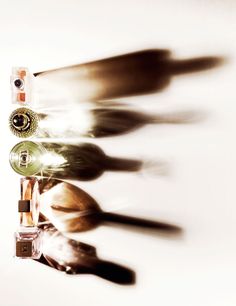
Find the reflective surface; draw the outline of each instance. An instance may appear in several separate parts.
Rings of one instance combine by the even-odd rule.
[[[235,60],[236,48],[234,39],[236,3],[231,0],[220,1],[174,0],[159,1],[107,0],[85,2],[73,0],[59,2],[53,0],[34,2],[13,0],[2,4],[0,12],[1,62],[1,156],[0,164],[1,174],[2,221],[1,232],[2,247],[0,267],[2,278],[0,293],[1,304],[7,306],[18,305],[37,306],[47,304],[60,306],[77,304],[95,306],[99,305],[108,306],[157,304],[164,306],[180,305],[185,306],[230,306],[236,304],[234,281],[236,272],[235,259],[236,255],[235,238],[236,225],[235,218],[235,120],[235,85],[236,73]],[[147,126],[121,137],[91,140],[109,155],[128,158],[155,158],[167,161],[170,167],[170,176],[151,176],[143,174],[107,172],[97,180],[78,183],[78,186],[94,197],[104,211],[115,212],[142,218],[167,220],[172,223],[178,222],[185,230],[184,240],[155,239],[150,235],[140,235],[112,227],[99,226],[95,230],[76,234],[76,240],[96,247],[99,257],[136,271],[136,284],[132,286],[118,286],[91,275],[68,277],[63,273],[31,261],[13,261],[12,235],[18,216],[16,210],[18,198],[19,178],[8,165],[9,152],[17,140],[8,132],[7,119],[11,112],[10,105],[9,76],[12,65],[26,65],[33,71],[43,71],[69,65],[86,63],[151,48],[172,50],[172,59],[190,59],[208,56],[223,56],[229,59],[228,63],[218,68],[187,74],[180,74],[171,78],[171,83],[163,90],[149,95],[122,97],[116,102],[132,104],[135,110],[156,114],[188,109],[206,112],[208,118],[199,124],[183,125],[159,125]],[[79,88],[81,95],[85,90],[94,96],[90,86]],[[55,106],[60,102],[60,93],[56,93]],[[72,102],[69,95],[62,105]]]
[[[40,199],[41,203],[41,211],[61,232],[81,232],[91,230],[100,225],[120,226],[125,228],[129,226],[134,229],[148,233],[148,229],[151,233],[155,232],[158,236],[158,234],[168,237],[177,238],[182,235],[182,229],[177,226],[163,222],[134,217],[115,213],[104,212],[90,195],[75,185],[65,182],[53,179],[40,179],[40,185],[41,195]]]

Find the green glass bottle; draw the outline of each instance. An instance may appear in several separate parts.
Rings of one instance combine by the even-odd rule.
[[[18,173],[24,176],[29,176],[34,175],[38,173],[42,170],[43,166],[42,156],[46,153],[46,149],[41,145],[39,143],[35,143],[30,141],[23,141],[14,146],[10,153],[10,163],[13,169]]]

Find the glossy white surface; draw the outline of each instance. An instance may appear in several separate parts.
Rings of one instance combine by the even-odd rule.
[[[235,55],[236,51],[236,2],[232,0],[219,1],[175,0],[158,1],[153,0],[85,1],[76,0],[6,1],[0,0],[0,72],[1,110],[0,114],[1,144],[1,219],[0,304],[4,306],[75,305],[94,305],[112,306],[131,305],[232,306],[236,304],[235,276],[236,272],[236,221],[235,191],[236,171],[235,119],[236,105],[235,81],[236,77]],[[173,78],[171,84],[163,92],[151,95],[120,99],[147,111],[195,110],[205,114],[205,120],[195,124],[172,126],[150,126],[123,136],[92,141],[101,146],[105,152],[112,155],[164,160],[169,164],[169,175],[163,176],[107,173],[97,180],[78,184],[96,199],[104,210],[116,210],[120,213],[166,220],[184,227],[185,233],[183,240],[169,240],[132,232],[105,227],[79,235],[79,240],[96,245],[99,257],[132,267],[137,272],[137,285],[128,287],[117,286],[94,276],[68,276],[32,261],[20,261],[13,258],[13,233],[16,229],[17,215],[17,202],[20,192],[19,178],[8,165],[8,153],[17,140],[8,132],[7,121],[12,107],[10,103],[11,95],[9,81],[12,66],[25,66],[37,71],[84,62],[149,48],[169,48],[177,58],[205,56],[225,56],[229,61],[222,66],[208,71]]]

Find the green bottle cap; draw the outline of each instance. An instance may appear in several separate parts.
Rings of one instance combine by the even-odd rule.
[[[38,116],[35,112],[28,108],[22,107],[14,110],[11,114],[9,118],[9,126],[12,133],[16,136],[21,138],[25,138],[33,136],[36,132],[38,128],[38,120],[39,122]]]
[[[43,168],[42,156],[47,152],[46,150],[41,144],[29,141],[24,141],[19,143],[13,147],[10,153],[10,159],[9,157],[10,164],[14,171],[24,176],[29,176],[34,175],[40,172]]]

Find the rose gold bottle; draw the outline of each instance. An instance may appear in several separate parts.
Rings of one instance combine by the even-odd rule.
[[[33,177],[25,177],[20,179],[21,187],[21,198],[18,203],[18,210],[20,217],[20,226],[15,234],[16,248],[16,257],[38,259],[41,255],[41,239],[40,230],[37,226],[39,217],[39,184],[37,178]]]

